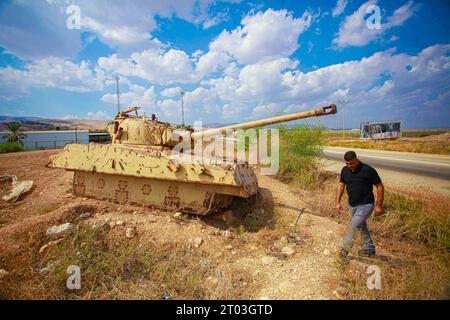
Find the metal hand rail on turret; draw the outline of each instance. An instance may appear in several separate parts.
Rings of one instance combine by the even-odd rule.
[[[336,105],[332,104],[331,105],[324,107],[309,110],[293,114],[285,115],[253,121],[231,125],[218,128],[209,129],[192,133],[190,138],[194,139],[199,138],[203,136],[205,138],[225,133],[229,130],[234,131],[241,129],[246,129],[266,126],[268,125],[291,121],[310,117],[321,116],[325,115],[336,114],[337,110]]]

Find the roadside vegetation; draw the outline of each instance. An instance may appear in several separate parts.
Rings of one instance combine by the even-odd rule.
[[[352,148],[369,149],[389,151],[406,152],[420,153],[437,154],[450,155],[450,144],[446,141],[420,141],[406,140],[404,138],[396,140],[374,141],[350,140],[328,140],[326,143],[327,146],[344,147]]]
[[[425,129],[421,130],[404,130],[402,133],[402,138],[394,140],[382,140],[378,141],[368,140],[359,140],[359,130],[346,130],[343,137],[342,131],[336,130],[326,130],[323,135],[324,137],[324,144],[328,146],[355,148],[403,152],[424,153],[450,155],[450,134],[448,129]]]
[[[368,290],[366,285],[367,277],[366,270],[362,264],[350,264],[342,267],[342,285],[347,288],[345,298],[358,299],[450,299],[450,216],[447,211],[450,206],[450,199],[429,189],[408,187],[393,189],[387,188],[384,205],[385,211],[382,216],[371,218],[369,225],[380,252],[389,252],[389,257],[383,257],[369,264],[376,264],[381,267],[383,290]],[[280,175],[284,180],[289,179],[299,193],[308,203],[315,214],[326,216],[345,224],[349,222],[349,214],[336,215],[334,208],[335,189],[338,177],[334,174],[326,174],[317,166],[315,161],[320,152],[321,145],[327,141],[327,133],[318,128],[283,131],[281,135],[281,151]],[[347,202],[344,195],[343,203]]]

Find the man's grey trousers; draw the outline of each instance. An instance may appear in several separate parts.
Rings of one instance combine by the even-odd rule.
[[[349,231],[345,237],[344,242],[340,247],[348,252],[353,247],[356,233],[357,230],[362,233],[364,250],[375,251],[375,246],[371,238],[370,233],[367,226],[367,220],[371,215],[374,208],[374,204],[370,203],[353,207],[349,206],[350,211],[352,215],[352,219],[350,225]]]

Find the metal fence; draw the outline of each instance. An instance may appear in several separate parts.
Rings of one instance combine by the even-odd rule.
[[[30,142],[22,141],[24,148],[28,150],[35,150],[54,149],[58,149],[63,148],[68,144],[74,143],[83,144],[87,144],[90,142],[87,140],[79,140],[79,138],[76,142],[76,140],[62,140],[40,141],[34,141]]]

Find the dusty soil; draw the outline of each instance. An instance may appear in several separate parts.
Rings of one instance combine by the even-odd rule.
[[[338,299],[343,297],[338,285],[339,265],[337,255],[338,244],[345,232],[346,226],[314,214],[290,186],[270,177],[264,176],[259,177],[260,197],[263,206],[257,204],[252,210],[253,215],[270,213],[267,224],[250,231],[237,232],[233,225],[239,225],[239,221],[230,222],[230,215],[234,220],[233,213],[217,214],[204,218],[184,215],[176,218],[173,212],[156,211],[147,208],[132,206],[125,206],[93,199],[75,197],[70,193],[72,173],[59,169],[50,169],[45,167],[50,155],[57,153],[57,150],[0,154],[0,175],[14,174],[21,180],[33,180],[34,186],[31,192],[12,205],[0,199],[0,268],[14,274],[10,261],[12,256],[18,257],[29,248],[46,242],[45,231],[49,226],[72,221],[77,223],[77,215],[88,211],[93,215],[83,222],[92,225],[121,220],[125,224],[112,228],[110,232],[118,235],[119,241],[128,241],[124,236],[127,226],[136,227],[138,241],[144,244],[149,241],[156,242],[194,243],[195,239],[202,238],[202,243],[195,249],[205,251],[212,257],[221,261],[225,267],[247,275],[245,282],[240,284],[243,290],[248,290],[248,297],[258,299]],[[285,221],[285,228],[274,227],[274,219]],[[301,208],[305,208],[294,231],[293,226]],[[240,208],[239,202],[232,209],[238,213]],[[287,250],[292,252],[283,254]]]

